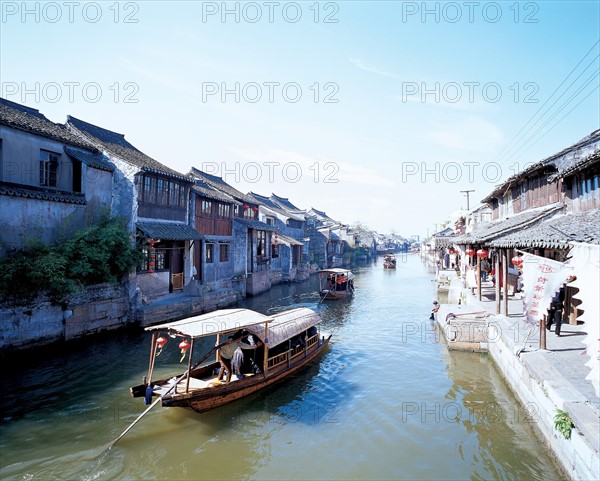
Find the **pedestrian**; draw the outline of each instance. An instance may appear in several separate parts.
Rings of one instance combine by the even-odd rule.
[[[225,382],[228,383],[231,381],[232,371],[232,358],[235,352],[238,348],[245,349],[255,349],[259,346],[258,342],[253,345],[242,342],[242,331],[238,331],[237,333],[228,337],[227,342],[219,349],[221,367],[217,376],[217,380],[221,381],[225,372],[227,373]]]
[[[431,311],[430,320],[434,320],[435,319],[435,315],[438,311],[440,307],[438,301],[433,301],[433,307]]]
[[[491,270],[491,266],[487,258],[483,258],[480,264],[481,274],[481,280],[485,282],[486,280],[487,282],[487,276],[488,274]]]
[[[555,323],[555,334],[560,337],[561,326],[562,322],[563,312],[563,306],[565,294],[565,288],[566,284],[563,284],[559,290],[555,293],[551,301],[548,311],[547,321],[546,326],[547,330],[550,330],[552,324]]]

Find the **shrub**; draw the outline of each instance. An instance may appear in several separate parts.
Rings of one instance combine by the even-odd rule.
[[[18,303],[26,303],[31,301],[40,293],[47,293],[54,302],[62,302],[66,297],[84,286],[106,282],[115,283],[125,274],[139,264],[141,257],[140,251],[131,245],[129,234],[123,222],[118,219],[105,218],[99,224],[75,233],[71,239],[62,244],[45,245],[39,243],[17,251],[8,257],[0,260],[0,297],[11,298]]]

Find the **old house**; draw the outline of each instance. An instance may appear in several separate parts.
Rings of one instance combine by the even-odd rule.
[[[275,196],[267,197],[252,192],[249,194],[259,202],[259,212],[260,220],[275,228],[272,236],[271,251],[271,280],[272,284],[297,280],[302,255],[304,232],[304,216],[298,212],[292,213],[280,203],[276,199],[288,200]],[[302,280],[307,277],[305,275],[301,275]]]
[[[113,206],[112,192],[114,167],[91,143],[75,135],[63,126],[52,122],[37,110],[0,98],[0,256],[9,249],[22,247],[25,243],[34,241],[53,242],[66,237],[74,231],[92,225],[103,213],[111,213]]]
[[[238,297],[242,298],[246,296],[245,270],[235,269],[235,247],[233,227],[233,213],[239,211],[243,204],[227,194],[217,189],[202,179],[203,172],[193,168],[187,176],[194,180],[195,184],[192,188],[192,208],[191,212],[194,227],[204,238],[194,244],[193,259],[197,292],[216,289],[233,289]]]
[[[566,260],[573,243],[598,244],[600,237],[598,226],[600,222],[600,189],[599,185],[600,145],[600,129],[572,145],[553,155],[534,164],[510,178],[481,201],[491,206],[493,221],[485,224],[458,239],[457,243],[474,249],[487,248],[496,271],[501,273],[507,281],[502,287],[502,296],[506,301],[508,294],[516,290],[517,276],[511,260],[519,250],[561,262]],[[497,311],[500,312],[501,285],[497,282]],[[576,307],[570,302],[572,323],[577,316]],[[570,288],[567,296],[572,297],[574,293]]]
[[[205,184],[236,201],[233,205],[232,215],[233,253],[233,273],[234,277],[242,276],[245,280],[246,286],[246,295],[255,296],[271,288],[271,279],[270,275],[272,234],[275,228],[259,220],[259,204],[256,199],[249,195],[243,193],[228,184],[220,177],[203,172],[193,167],[189,174],[190,178],[201,181]]]
[[[194,182],[145,154],[127,141],[123,135],[94,125],[68,115],[67,127],[72,134],[87,142],[91,143],[106,155],[115,166],[115,190],[119,194],[113,207],[116,212],[128,219],[130,230],[142,247],[146,259],[137,271],[136,282],[139,294],[143,299],[151,300],[174,291],[181,291],[193,278],[191,251],[192,244],[203,237],[188,224],[189,192]]]

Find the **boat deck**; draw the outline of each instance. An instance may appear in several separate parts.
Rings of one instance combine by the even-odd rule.
[[[189,392],[214,387],[224,384],[226,383],[223,381],[219,381],[216,376],[215,376],[206,380],[199,379],[192,377],[189,380]],[[171,379],[167,383],[154,387],[153,393],[160,396],[166,394],[172,386],[175,379]],[[185,392],[187,380],[185,379],[179,382],[175,391],[172,391],[173,394],[180,394]],[[230,383],[237,381],[239,380],[236,376],[232,376]],[[245,374],[244,377],[249,377],[254,376],[254,374]]]

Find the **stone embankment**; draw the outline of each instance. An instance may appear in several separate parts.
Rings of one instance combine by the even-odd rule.
[[[461,304],[443,304],[437,314],[437,322],[448,342],[449,349],[467,350],[488,353],[523,406],[526,415],[522,421],[531,424],[554,455],[557,463],[572,480],[600,480],[600,400],[591,382],[585,378],[590,370],[585,366],[589,353],[584,352],[585,325],[563,325],[560,338],[552,332],[547,332],[547,349],[539,349],[539,328],[532,328],[524,322],[521,299],[518,294],[508,300],[508,316],[496,315],[495,291],[489,282],[484,284],[481,302],[466,289],[461,289],[459,295],[453,295],[450,286],[448,296]],[[566,439],[554,426],[554,418],[559,410],[566,411],[574,423],[570,438]],[[458,286],[454,280],[449,285]]]

